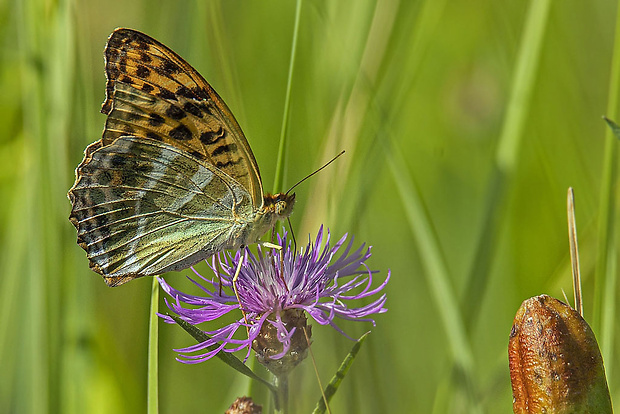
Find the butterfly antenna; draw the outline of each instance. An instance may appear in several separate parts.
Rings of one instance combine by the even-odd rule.
[[[291,233],[292,238],[294,246],[293,253],[294,251],[294,258],[297,250],[297,244],[296,239],[294,234],[294,230],[292,226],[292,224],[290,220],[290,217],[287,217],[287,219]]]
[[[343,150],[328,162],[321,167],[305,177],[299,181],[289,189],[286,193],[287,195],[296,187],[303,182],[309,178],[313,176],[325,168],[339,157],[345,153],[345,150]]]

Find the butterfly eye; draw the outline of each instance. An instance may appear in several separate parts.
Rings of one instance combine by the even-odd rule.
[[[287,202],[284,200],[279,200],[281,201],[277,201],[275,205],[275,210],[276,214],[280,216],[284,215],[287,209]]]
[[[292,212],[295,201],[295,193],[287,194],[280,193],[275,196],[274,210],[275,214],[281,218],[285,218],[289,216]]]

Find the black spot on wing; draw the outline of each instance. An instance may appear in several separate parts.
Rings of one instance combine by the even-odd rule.
[[[141,90],[147,93],[151,93],[154,89],[155,88],[151,85],[147,83],[144,83],[142,86]]]
[[[184,125],[180,125],[170,131],[169,136],[174,139],[177,140],[188,140],[192,138],[192,135],[190,130]]]
[[[164,99],[177,101],[177,99],[174,93],[164,88],[160,88],[160,90],[158,94],[157,95],[162,98]]]
[[[189,99],[195,99],[196,95],[192,90],[187,87],[183,85],[181,85],[175,92],[177,95],[182,96]]]
[[[171,118],[175,120],[179,120],[185,118],[186,114],[184,110],[175,105],[169,105],[167,109],[166,110],[166,115]]]
[[[118,61],[118,69],[121,71],[119,72],[126,73],[127,71],[127,60],[126,56],[122,56]]]
[[[150,47],[148,43],[141,38],[139,38],[136,36],[133,40],[135,41],[137,49],[144,50],[144,51],[149,50]]]
[[[189,99],[199,100],[209,99],[209,95],[205,91],[204,89],[196,86],[191,88],[184,85],[180,85],[175,92],[177,95],[185,97]]]
[[[119,79],[119,81],[125,83],[129,84],[133,84],[134,82],[132,78],[126,75],[122,75]]]
[[[191,155],[198,159],[204,159],[204,155],[198,151],[194,150],[193,150],[189,152]]]
[[[146,137],[147,137],[154,140],[159,141],[163,141],[162,137],[158,134],[150,131],[146,133]]]
[[[140,53],[140,61],[144,63],[150,63],[152,60],[151,56],[146,53],[142,52],[144,53]]]
[[[236,165],[242,162],[244,160],[241,158],[237,160],[230,160],[226,162],[217,162],[215,165],[216,167],[221,169],[232,165]]]
[[[162,64],[162,68],[168,73],[171,74],[175,74],[181,71],[181,69],[177,64],[170,60],[165,59],[167,60],[163,60]]]
[[[165,121],[163,117],[156,113],[151,113],[149,116],[149,124],[152,126],[161,126]]]
[[[210,98],[209,94],[205,88],[200,87],[196,86],[197,87],[193,88],[196,95],[197,95],[204,99],[210,99]]]
[[[193,115],[197,117],[202,118],[203,116],[202,112],[200,110],[196,105],[191,102],[186,102],[183,107],[184,111]]]
[[[206,145],[210,145],[213,144],[224,137],[225,136],[225,132],[221,126],[220,126],[218,130],[216,131],[208,131],[201,133],[200,138],[199,138],[202,143]]]
[[[114,156],[110,157],[110,164],[112,167],[119,168],[124,166],[126,162],[126,158],[122,156],[118,155],[112,155]]]
[[[232,144],[222,145],[216,148],[211,154],[212,157],[215,157],[221,154],[232,152],[236,152],[237,150],[237,145],[234,143],[230,143]]]
[[[160,65],[152,67],[159,74],[163,76],[170,77],[181,71],[180,67],[176,64],[170,60],[164,59]]]
[[[142,78],[146,78],[150,75],[151,71],[146,66],[142,65],[138,65],[136,69],[136,74],[137,76]]]

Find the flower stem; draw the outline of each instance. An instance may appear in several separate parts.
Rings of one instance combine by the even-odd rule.
[[[275,376],[275,384],[277,389],[275,405],[275,412],[279,414],[286,414],[289,412],[288,401],[288,395],[289,387],[288,378],[288,374],[283,374],[279,376]]]
[[[151,304],[149,326],[148,360],[147,381],[147,412],[150,414],[155,414],[159,412],[158,397],[158,318],[157,314],[159,299],[159,284],[157,278],[153,278],[151,296]]]

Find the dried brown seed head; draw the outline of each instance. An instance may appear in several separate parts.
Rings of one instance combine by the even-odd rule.
[[[547,295],[542,295],[525,300],[516,314],[509,341],[509,357],[510,371],[513,393],[513,411],[518,414],[527,413],[612,413],[611,402],[607,385],[602,358],[595,336],[585,320],[571,307]]]

